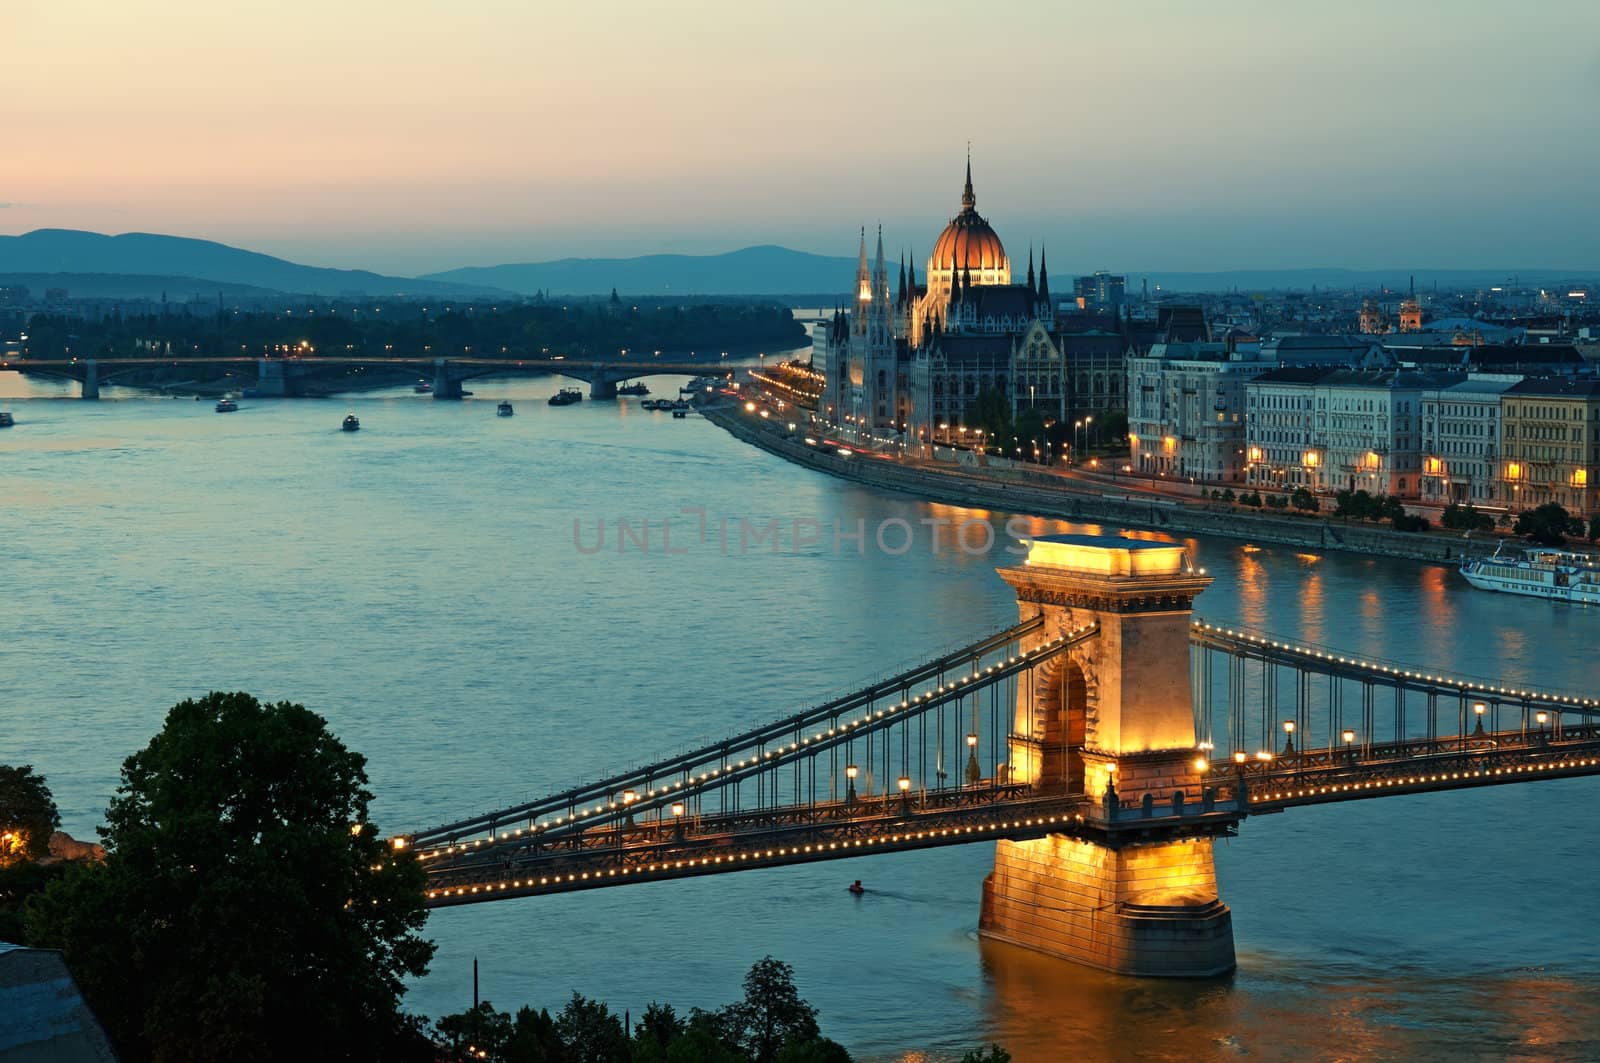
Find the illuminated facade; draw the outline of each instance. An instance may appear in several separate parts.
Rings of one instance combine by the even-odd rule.
[[[1045,621],[1023,648],[1092,626],[1096,636],[1045,664],[1029,691],[1018,690],[1008,776],[1040,793],[1086,793],[1113,823],[1120,808],[1154,807],[1156,802],[1202,801],[1209,781],[1204,760],[1195,761],[1198,744],[1190,683],[1189,629],[1193,599],[1212,581],[1190,565],[1182,547],[1103,536],[1060,535],[1033,539],[1024,563],[999,572],[1017,592],[1020,618]],[[1235,964],[1230,910],[1219,898],[1210,835],[1165,836],[1146,830],[1135,837],[1099,841],[1056,834],[1035,840],[997,842],[993,872],[984,881],[980,934],[1105,970],[1136,976],[1207,977],[1228,972]]]
[[[1502,451],[1499,473],[1504,499],[1515,509],[1533,508],[1547,502],[1557,502],[1571,513],[1589,515],[1600,511],[1600,380],[1593,378],[1544,378],[1525,380],[1508,388],[1501,397]]]
[[[1246,475],[1245,414],[1246,383],[1266,370],[1256,346],[1241,350],[1224,343],[1157,343],[1145,354],[1128,357],[1128,416],[1132,466],[1138,472],[1181,480],[1190,477],[1206,483],[1242,483]]]
[[[1445,388],[1426,392],[1422,396],[1423,426],[1422,501],[1440,504],[1456,503],[1480,506],[1504,504],[1500,479],[1500,410],[1503,392],[1521,380],[1521,376],[1483,374]]]
[[[852,309],[838,312],[826,331],[825,382],[819,411],[830,421],[882,442],[917,443],[961,439],[979,396],[990,390],[1003,396],[1014,417],[1032,408],[1048,422],[1064,420],[1085,402],[1073,393],[1076,383],[1119,382],[1123,345],[1065,343],[1057,330],[1057,316],[1043,253],[1036,274],[1031,250],[1025,283],[1013,284],[1010,258],[990,223],[977,212],[969,158],[959,210],[936,239],[919,284],[915,264],[901,263],[898,290],[892,297],[880,232],[876,257],[869,265],[863,232]]]
[[[1328,369],[1316,367],[1295,367],[1266,373],[1246,385],[1246,454],[1250,461],[1249,481],[1263,489],[1289,490],[1303,486],[1317,494],[1349,489],[1413,500],[1421,497],[1424,453],[1422,395],[1463,380],[1464,375],[1428,374],[1398,369]]]

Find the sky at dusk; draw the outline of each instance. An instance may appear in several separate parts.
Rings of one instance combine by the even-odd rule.
[[[410,274],[465,265],[674,251],[705,254],[765,242],[828,254],[854,254],[857,226],[883,224],[887,244],[923,255],[958,203],[965,146],[971,140],[978,204],[1018,259],[1031,241],[1048,241],[1052,271],[1340,267],[1593,268],[1599,209],[1600,2],[1352,2],[803,2],[681,0],[677,3],[375,0],[150,0],[3,0],[7,85],[0,97],[0,233],[55,227],[200,236],[312,263]]]

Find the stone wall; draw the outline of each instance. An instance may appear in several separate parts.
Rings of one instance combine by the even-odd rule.
[[[1039,840],[997,843],[995,869],[984,882],[980,933],[1093,967],[1129,975],[1151,977],[1206,977],[1224,974],[1235,967],[1230,911],[1218,898],[1211,840],[1201,839],[1105,848],[1087,841],[1054,835]]]

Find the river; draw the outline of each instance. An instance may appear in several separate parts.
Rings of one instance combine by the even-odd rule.
[[[0,375],[0,403],[19,423],[0,432],[0,540],[7,561],[0,652],[0,763],[30,763],[50,779],[68,832],[93,835],[124,757],[147,742],[173,702],[219,688],[305,702],[367,758],[382,829],[409,829],[520,800],[786,713],[1015,620],[1015,602],[992,568],[1013,559],[934,546],[923,518],[1006,521],[1007,515],[925,504],[835,481],[741,444],[703,420],[642,412],[634,400],[548,408],[551,380],[475,381],[473,400],[443,404],[401,389],[335,400],[246,401],[237,414],[107,387],[99,404],[67,398],[76,388]],[[1600,940],[1587,903],[1600,869],[1591,819],[1600,781],[1572,780],[1311,808],[1249,821],[1216,851],[1222,896],[1233,908],[1239,973],[1211,984],[1138,982],[1087,971],[975,937],[980,884],[993,856],[988,844],[442,910],[427,925],[440,950],[407,1005],[430,1016],[468,1007],[475,956],[485,997],[506,1010],[526,1002],[557,1009],[574,989],[638,1014],[651,999],[710,1007],[736,998],[745,969],[767,953],[791,963],[826,1032],[866,1060],[942,1060],[992,1038],[1018,1059],[1591,1059],[1600,1057]],[[1202,616],[1361,654],[1592,694],[1599,686],[1600,613],[1475,591],[1444,567],[1201,539],[1188,544],[1217,581],[1196,603]],[[879,550],[872,530],[898,517],[917,533],[910,549]],[[780,542],[739,545],[741,519],[757,530],[778,519]],[[618,536],[617,521],[652,522],[649,550]],[[823,541],[794,549],[794,531],[815,521]],[[832,535],[867,526],[865,549]],[[360,433],[337,431],[347,409],[361,417]],[[842,887],[859,877],[870,892],[854,899]],[[494,416],[500,398],[517,404],[514,418]]]

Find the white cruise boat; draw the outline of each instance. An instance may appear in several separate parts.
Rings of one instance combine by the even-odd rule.
[[[1600,563],[1589,555],[1568,552],[1542,547],[1523,549],[1520,557],[1513,553],[1506,553],[1502,544],[1492,556],[1465,560],[1461,566],[1462,575],[1476,588],[1491,590],[1583,604],[1600,605]]]

